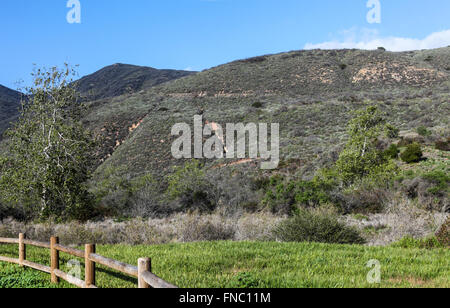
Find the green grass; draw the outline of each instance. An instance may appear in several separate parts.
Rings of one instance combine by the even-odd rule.
[[[168,281],[182,287],[265,287],[274,288],[285,287],[289,288],[306,287],[336,287],[340,288],[357,287],[450,287],[449,249],[425,249],[390,247],[374,247],[318,244],[310,243],[290,243],[216,242],[206,243],[176,244],[149,246],[109,245],[96,247],[99,254],[132,264],[136,264],[138,258],[147,256],[152,258],[154,272]],[[50,287],[49,275],[0,262],[0,287]],[[97,283],[99,287],[136,287],[136,279],[126,279],[117,273],[105,271],[102,266],[97,273]],[[373,259],[379,260],[381,264],[382,283],[378,285],[371,285],[365,280],[370,269],[366,267],[367,262]],[[28,252],[29,259],[48,265],[49,254],[46,250],[30,248]],[[17,247],[8,245],[0,245],[0,255],[14,257],[17,253]],[[66,264],[70,258],[64,255],[61,264]],[[68,287],[64,283],[59,286]]]

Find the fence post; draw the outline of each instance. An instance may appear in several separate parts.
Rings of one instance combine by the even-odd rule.
[[[142,276],[143,273],[147,271],[150,272],[151,272],[151,259],[149,258],[142,258],[138,259],[138,288],[150,288],[150,284],[146,283]]]
[[[51,257],[51,282],[54,283],[59,283],[59,278],[55,275],[54,271],[58,269],[59,269],[59,252],[56,248],[55,250],[55,245],[59,244],[59,238],[57,237],[51,237],[50,241]]]
[[[95,262],[92,262],[89,257],[90,254],[95,253],[95,245],[91,244],[86,244],[85,247],[85,283],[87,288],[94,285],[95,287]]]
[[[26,259],[26,246],[24,242],[26,236],[24,233],[20,233],[19,236],[19,262],[20,266],[23,266],[23,263]]]

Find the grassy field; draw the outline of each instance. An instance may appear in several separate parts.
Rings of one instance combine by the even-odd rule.
[[[153,271],[164,279],[181,287],[267,287],[271,288],[328,287],[450,287],[450,251],[446,249],[423,250],[388,247],[375,247],[294,243],[210,242],[209,243],[175,244],[156,246],[129,246],[117,245],[96,247],[99,254],[132,264],[136,264],[138,257],[150,256],[153,261]],[[50,275],[0,262],[0,288],[9,287],[54,287],[49,283]],[[135,287],[137,281],[100,267],[97,273],[97,283],[99,287]],[[381,284],[369,284],[366,278],[370,268],[366,267],[367,262],[373,258],[381,262]],[[36,248],[28,248],[28,259],[48,266],[49,260],[49,251]],[[0,245],[0,255],[16,257],[18,247],[10,245]],[[62,267],[67,271],[66,265],[70,258],[62,254]],[[69,287],[64,282],[59,287]],[[85,271],[81,262],[81,272]]]

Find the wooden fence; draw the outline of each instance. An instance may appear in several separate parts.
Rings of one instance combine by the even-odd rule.
[[[96,274],[96,264],[99,264],[127,275],[138,279],[138,288],[177,288],[177,287],[163,280],[151,272],[151,258],[142,258],[138,259],[138,267],[134,266],[101,256],[97,254],[95,245],[91,244],[85,245],[85,250],[83,251],[60,245],[58,237],[51,237],[50,243],[39,242],[26,239],[25,234],[20,233],[18,239],[4,238],[0,238],[0,243],[7,244],[19,244],[19,258],[17,259],[0,256],[0,261],[12,263],[27,267],[50,274],[52,283],[57,283],[62,279],[73,285],[83,288],[96,288]],[[60,270],[59,254],[60,252],[84,259],[85,265],[85,281],[70,275]],[[48,249],[50,249],[50,267],[28,261],[26,258],[26,245]]]

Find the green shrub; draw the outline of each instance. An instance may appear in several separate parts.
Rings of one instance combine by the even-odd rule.
[[[392,143],[388,149],[384,151],[384,155],[389,158],[394,159],[398,159],[400,151],[398,148],[398,146]]]
[[[333,182],[326,182],[323,178],[317,177],[310,181],[298,180],[286,180],[279,176],[273,176],[270,180],[265,192],[265,198],[263,199],[263,203],[269,206],[273,212],[279,213],[290,214],[299,206],[306,207],[315,207],[330,202],[329,192],[337,185]]]
[[[336,216],[332,214],[300,209],[293,217],[286,220],[281,223],[275,228],[274,233],[278,240],[285,242],[313,242],[326,243],[349,244],[364,244],[364,240],[356,229],[347,226],[340,222]]]
[[[417,133],[422,136],[425,137],[430,136],[432,134],[426,127],[422,126],[421,126],[417,128]]]
[[[257,108],[262,108],[263,107],[263,103],[259,102],[256,102],[252,104],[252,107]]]
[[[406,149],[401,155],[401,160],[409,164],[420,162],[423,158],[423,153],[420,144],[416,143],[415,143],[408,145]]]
[[[414,143],[411,139],[406,139],[402,137],[400,141],[398,142],[397,146],[400,148],[404,148]]]
[[[150,174],[144,175],[133,179],[125,173],[128,171],[123,167],[114,167],[112,166],[105,169],[102,179],[96,179],[92,184],[91,190],[95,197],[97,206],[96,210],[103,216],[113,216],[122,215],[124,211],[128,210],[132,204],[133,199],[138,192],[144,188],[150,186],[155,187],[156,182],[155,182]]]
[[[178,201],[184,210],[193,210],[197,209],[201,211],[209,211],[214,209],[216,205],[216,192],[214,186],[208,181],[205,173],[198,161],[193,161],[185,164],[184,166],[175,168],[175,172],[168,176],[168,184],[167,194],[171,200],[175,200]]]
[[[386,134],[387,137],[393,139],[398,138],[399,136],[400,129],[396,127],[391,124],[386,124],[385,130]]]
[[[301,181],[297,182],[295,189],[295,201],[300,204],[308,204],[319,205],[325,203],[329,201],[329,196],[328,198],[327,190],[324,184],[318,181]]]
[[[422,175],[422,178],[429,181],[433,183],[435,185],[431,188],[430,188],[428,192],[435,195],[441,195],[449,189],[450,179],[450,177],[446,172],[438,170],[434,170],[432,171]]]
[[[389,200],[389,190],[381,187],[373,182],[373,184],[366,183],[358,185],[354,185],[341,191],[334,192],[332,202],[339,207],[340,211],[345,214],[360,214],[379,213],[383,211]]]

